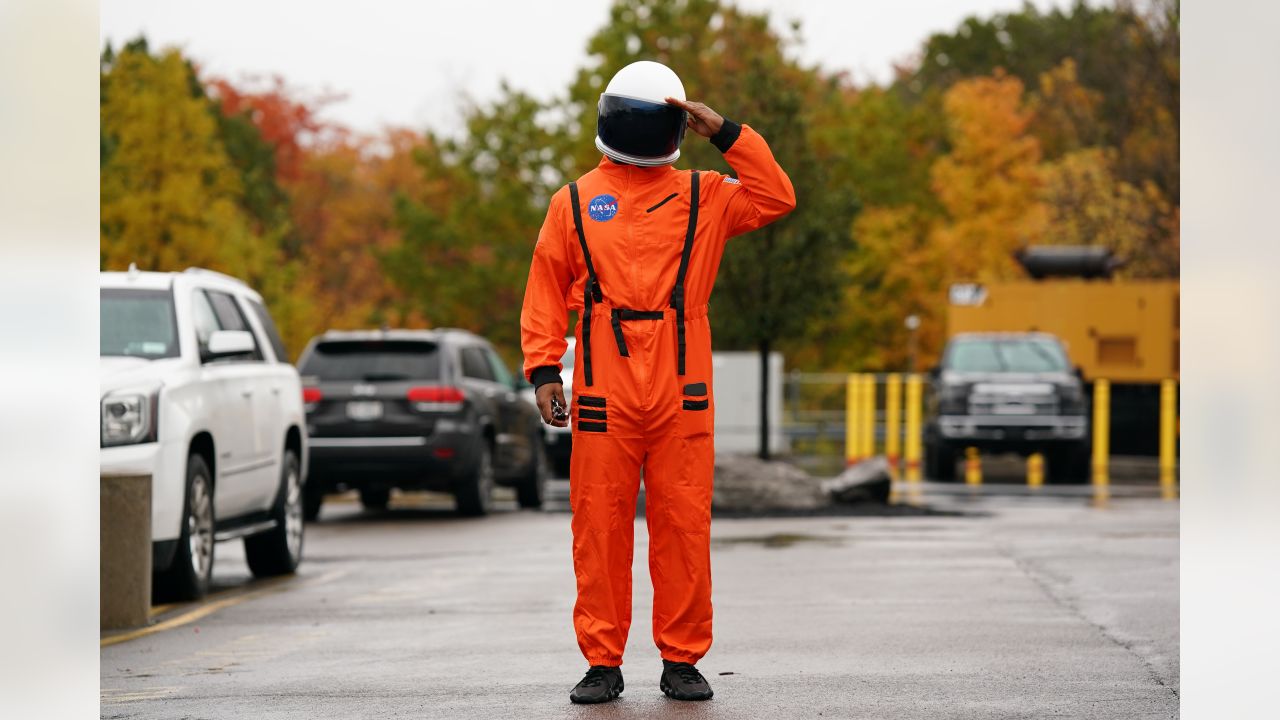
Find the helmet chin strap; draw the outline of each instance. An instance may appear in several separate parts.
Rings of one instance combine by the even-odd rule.
[[[679,148],[671,155],[660,158],[647,158],[629,155],[615,150],[609,147],[597,136],[595,142],[597,149],[615,162],[643,167],[658,167],[672,164],[678,160],[680,156]]]

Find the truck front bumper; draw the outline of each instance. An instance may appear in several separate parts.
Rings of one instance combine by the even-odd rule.
[[[1070,416],[953,415],[937,417],[936,426],[937,434],[941,439],[952,442],[978,441],[996,443],[1007,443],[1055,441],[1083,441],[1088,435],[1088,421],[1084,415]]]

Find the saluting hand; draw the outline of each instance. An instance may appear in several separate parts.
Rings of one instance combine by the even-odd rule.
[[[709,138],[719,131],[724,121],[723,117],[703,103],[694,101],[682,101],[675,98],[667,97],[666,103],[682,108],[688,113],[687,127],[703,137]]]

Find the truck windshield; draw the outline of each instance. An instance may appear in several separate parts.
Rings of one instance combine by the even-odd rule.
[[[118,288],[102,288],[100,296],[100,356],[125,356],[152,359],[179,357],[179,349],[172,293],[167,290],[149,290]]]
[[[1059,344],[1049,339],[1029,338],[1011,338],[1007,339],[959,339],[952,342],[948,350],[944,364],[947,369],[960,372],[1009,372],[1016,373],[1061,372],[1068,370],[1069,364]]]
[[[415,380],[434,380],[440,378],[440,354],[436,343],[423,341],[391,341],[331,341],[318,343],[303,361],[299,370],[302,375],[317,377],[322,380],[348,380],[369,382]]]

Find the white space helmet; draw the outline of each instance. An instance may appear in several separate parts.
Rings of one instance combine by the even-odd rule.
[[[685,133],[687,112],[666,102],[666,97],[686,100],[684,88],[678,76],[668,66],[652,61],[638,61],[624,67],[614,75],[599,100],[596,145],[601,152],[615,161],[641,166],[660,166],[675,162],[680,156],[679,146]]]

